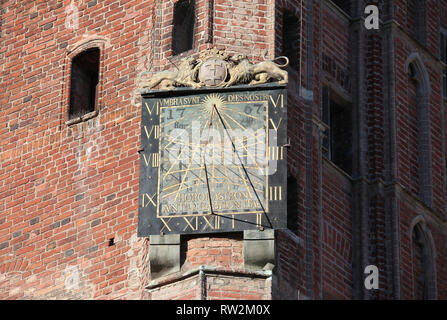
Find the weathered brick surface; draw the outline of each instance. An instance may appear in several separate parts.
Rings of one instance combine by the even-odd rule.
[[[183,280],[157,288],[151,289],[149,294],[151,299],[158,300],[267,300],[271,299],[271,279],[260,279],[248,277],[227,276],[207,274],[203,276],[195,275]]]
[[[150,2],[134,1],[101,1],[96,3],[76,2],[79,13],[78,29],[68,30],[65,25],[69,3],[58,1],[2,1],[2,29],[0,54],[2,63],[1,81],[2,85],[0,120],[1,152],[0,187],[1,237],[1,276],[0,297],[5,298],[140,298],[142,294],[143,269],[146,247],[144,239],[136,239],[138,176],[139,112],[137,84],[137,74],[145,69],[147,61],[147,43],[150,36],[152,15]],[[101,88],[99,96],[98,117],[72,126],[64,125],[68,117],[69,62],[74,53],[93,44],[101,44]],[[67,289],[65,282],[69,275],[80,278],[79,288]],[[108,246],[109,238],[114,238],[115,245]]]
[[[224,237],[203,237],[186,240],[184,251],[185,257],[185,262],[182,267],[183,271],[204,265],[212,267],[221,267],[233,270],[243,270],[244,265],[243,248],[243,242],[239,233],[236,237],[228,238],[228,236]]]

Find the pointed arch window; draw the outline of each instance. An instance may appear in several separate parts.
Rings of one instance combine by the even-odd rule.
[[[423,222],[419,222],[413,227],[412,234],[412,243],[413,287],[413,295],[414,299],[419,300],[434,299],[436,295],[435,282],[434,256],[433,249],[430,237]]]
[[[428,73],[419,54],[414,52],[407,60],[406,69],[409,78],[408,82],[409,120],[408,124],[413,135],[411,140],[413,143],[407,146],[411,149],[410,156],[415,158],[413,167],[409,169],[414,171],[411,175],[413,179],[412,186],[417,189],[413,190],[417,195],[428,207],[432,207],[432,199],[433,195],[432,186],[430,123],[430,83]]]

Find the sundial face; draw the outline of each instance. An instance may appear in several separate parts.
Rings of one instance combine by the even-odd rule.
[[[201,233],[237,231],[261,228],[285,228],[286,220],[286,139],[287,112],[285,90],[269,90],[240,92],[212,91],[205,90],[200,93],[189,92],[185,95],[174,97],[155,97],[143,99],[142,124],[142,156],[140,168],[139,235]]]
[[[196,104],[167,107],[161,107],[161,158],[169,160],[163,162],[160,169],[160,199],[159,216],[169,216],[181,212],[186,215],[208,214],[211,209],[217,214],[232,213],[236,207],[242,211],[262,213],[262,207],[266,204],[265,199],[266,178],[261,161],[265,158],[267,106],[264,102],[256,103],[249,107],[241,108],[240,103],[228,103],[222,95],[204,95]],[[245,134],[246,144],[236,141],[242,137],[239,133]],[[261,152],[260,159],[256,160],[256,151]],[[210,193],[212,202],[208,201]]]

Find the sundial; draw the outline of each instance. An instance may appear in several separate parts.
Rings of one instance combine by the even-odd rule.
[[[274,229],[286,227],[287,127],[287,99],[285,85],[274,83],[255,86],[248,85],[226,88],[220,86],[225,79],[227,72],[224,59],[209,59],[199,67],[211,67],[206,69],[200,68],[200,75],[207,84],[201,88],[178,88],[174,90],[150,90],[143,94],[142,109],[139,211],[139,236],[225,232],[269,228]]]

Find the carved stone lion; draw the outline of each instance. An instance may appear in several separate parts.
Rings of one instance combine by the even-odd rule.
[[[240,83],[248,83],[252,85],[265,83],[271,79],[278,80],[282,84],[288,83],[288,72],[281,69],[287,66],[289,62],[288,58],[283,56],[275,59],[276,60],[282,58],[286,60],[285,64],[281,65],[276,63],[272,60],[267,60],[254,65],[250,63],[246,55],[236,55],[230,59],[234,65],[229,71],[230,79],[225,83],[225,87]]]
[[[143,80],[140,84],[140,88],[148,88],[152,89],[161,83],[160,89],[172,89],[180,86],[198,88],[202,86],[200,83],[197,83],[197,77],[198,69],[195,65],[197,61],[192,57],[187,57],[180,60],[178,70],[168,70],[162,71],[154,75],[149,81]]]
[[[268,60],[255,64],[251,64],[246,55],[236,55],[232,57],[227,53],[216,48],[211,48],[206,50],[201,54],[199,59],[192,57],[186,57],[180,60],[177,70],[167,70],[151,76],[151,78],[142,80],[139,87],[152,89],[159,85],[161,90],[171,90],[177,87],[190,87],[194,88],[207,87],[227,87],[239,84],[248,84],[253,85],[266,83],[271,80],[280,81],[278,82],[285,85],[288,81],[288,71],[280,69],[285,67],[290,63],[287,57],[279,57],[273,60]],[[285,63],[281,65],[273,61],[284,58]],[[143,71],[142,75],[149,73]]]

